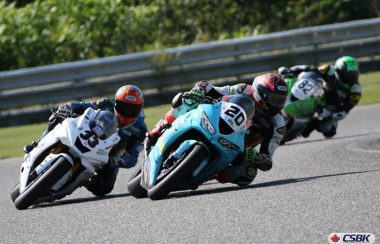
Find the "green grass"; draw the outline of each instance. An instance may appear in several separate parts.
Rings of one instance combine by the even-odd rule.
[[[38,139],[47,126],[47,122],[43,123],[30,125],[10,127],[4,128],[0,128],[0,159],[11,157],[22,157],[24,153],[23,152],[23,146],[29,143],[33,140]],[[144,109],[146,116],[145,120],[149,129],[150,129],[156,124],[159,119],[161,119],[170,108],[170,105],[160,105],[162,106],[152,107]]]
[[[38,139],[48,123],[42,123],[40,124],[12,127],[4,128],[0,128],[0,159],[11,157],[20,157],[24,155],[22,150],[24,144],[30,143],[33,140]],[[378,103],[380,102],[380,72],[373,72],[375,73],[362,74],[360,77],[360,82],[362,86],[362,97],[359,103],[359,105]],[[153,107],[144,109],[146,116],[146,122],[149,129],[151,129],[156,124],[158,120],[164,116],[166,112],[170,109],[170,105],[160,105],[162,106]]]
[[[360,83],[362,87],[362,96],[359,102],[359,105],[362,105],[374,103],[379,103],[380,101],[380,72],[374,72],[372,73],[362,74],[360,77]]]

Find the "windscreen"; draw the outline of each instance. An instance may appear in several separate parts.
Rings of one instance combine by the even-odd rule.
[[[91,130],[95,133],[97,137],[103,140],[107,138],[115,132],[117,128],[117,120],[113,113],[112,113],[108,111],[100,111],[95,117],[90,124],[90,126]]]
[[[255,111],[255,104],[253,99],[248,96],[243,94],[238,95],[226,96],[222,98],[221,119],[224,121],[219,124],[226,124],[230,127],[232,131],[236,132],[246,128],[248,121],[252,119]]]

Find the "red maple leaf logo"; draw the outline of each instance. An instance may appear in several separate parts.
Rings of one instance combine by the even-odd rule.
[[[335,243],[339,241],[340,239],[340,237],[335,234],[330,238],[330,239]]]

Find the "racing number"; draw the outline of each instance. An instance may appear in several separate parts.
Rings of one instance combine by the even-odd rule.
[[[234,119],[236,125],[240,126],[244,121],[245,120],[244,115],[239,109],[238,107],[232,105],[225,113],[227,115]]]
[[[309,84],[308,80],[303,80],[303,82],[302,83],[298,85],[298,89],[299,87],[306,95],[307,93],[307,92],[312,90],[313,88],[314,87],[310,84]]]
[[[99,141],[97,137],[92,131],[86,130],[85,132],[80,134],[80,138],[82,138],[82,139],[87,141],[88,145],[92,148],[94,148],[97,144],[98,146]]]

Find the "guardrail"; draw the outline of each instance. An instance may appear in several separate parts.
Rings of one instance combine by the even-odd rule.
[[[174,85],[181,85],[203,79],[239,79],[245,76],[264,71],[273,70],[282,65],[313,64],[334,60],[341,55],[351,55],[365,60],[361,63],[362,70],[380,70],[380,18],[374,19],[364,20],[292,30],[262,35],[253,37],[221,41],[176,48],[82,61],[30,68],[12,71],[0,72],[0,117],[2,121],[19,113],[17,110],[27,107],[39,105],[54,104],[70,100],[79,100],[111,94],[120,86],[126,83],[136,84],[144,90],[156,88],[161,91]],[[34,108],[27,113],[34,113],[44,110]],[[147,97],[148,105],[155,102]],[[156,95],[152,94],[151,99]]]

